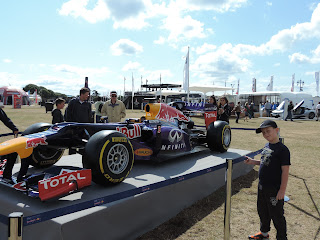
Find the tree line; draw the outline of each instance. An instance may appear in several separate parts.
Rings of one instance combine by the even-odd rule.
[[[37,94],[41,96],[42,100],[42,101],[46,101],[50,99],[55,100],[55,99],[61,97],[59,98],[67,99],[67,95],[57,92],[55,92],[42,86],[40,86],[33,84],[28,84],[22,89],[26,92],[30,91],[30,94],[34,94],[34,93],[37,89]]]

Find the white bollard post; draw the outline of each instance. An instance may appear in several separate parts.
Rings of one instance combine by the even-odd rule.
[[[231,207],[232,181],[232,174],[233,160],[231,159],[227,159],[226,162],[227,162],[226,177],[226,194],[225,207],[224,226],[224,240],[229,240],[230,238],[230,223],[231,211]]]
[[[23,217],[23,213],[21,212],[14,212],[10,214],[9,213],[8,219],[9,217],[8,234],[8,240],[22,240],[22,235]]]

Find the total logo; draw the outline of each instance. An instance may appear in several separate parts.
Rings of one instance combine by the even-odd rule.
[[[177,142],[180,142],[182,140],[183,134],[180,130],[176,129],[173,129],[169,132],[168,139],[171,143]]]
[[[217,117],[216,114],[216,112],[208,112],[210,113],[205,112],[205,118],[212,118]]]
[[[64,174],[64,175],[59,177],[46,179],[41,181],[39,181],[39,185],[42,185],[44,189],[54,188],[61,184],[63,184],[74,181],[87,179],[86,178],[86,176],[81,176],[81,173],[79,172],[73,172],[75,173]]]
[[[116,131],[123,133],[124,135],[130,139],[137,138],[137,137],[141,137],[141,129],[139,125],[135,124],[133,124],[134,128],[133,129],[129,129],[126,127],[116,127]]]

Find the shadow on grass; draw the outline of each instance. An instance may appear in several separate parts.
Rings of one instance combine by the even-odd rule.
[[[168,240],[175,239],[179,236],[184,233],[194,225],[200,221],[212,212],[221,206],[225,204],[225,185],[210,195],[197,202],[191,206],[185,209],[178,214],[173,218],[162,224],[156,228],[149,232],[136,239],[137,240],[147,240],[151,239],[156,240]],[[245,188],[249,188],[252,186],[252,182],[258,178],[258,172],[253,169],[247,174],[236,179],[232,183],[232,195],[237,194],[241,189]]]
[[[305,214],[311,217],[320,222],[320,214],[319,209],[315,202],[313,197],[309,189],[305,179],[300,177],[293,174],[289,174],[289,175],[298,179],[302,180],[304,184],[310,198],[318,214],[318,216],[315,216],[301,208],[289,202],[287,202],[289,205],[295,208]],[[316,233],[314,240],[316,240],[319,235],[320,235],[320,227],[319,227]]]

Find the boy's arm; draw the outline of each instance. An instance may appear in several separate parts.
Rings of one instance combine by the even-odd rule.
[[[245,156],[246,158],[246,160],[244,160],[244,163],[251,165],[260,165],[260,160],[253,159],[247,156]]]
[[[286,189],[288,181],[289,171],[289,165],[283,165],[285,166],[281,166],[282,172],[281,179],[281,183],[280,188],[276,197],[277,200],[281,200],[284,199]]]

